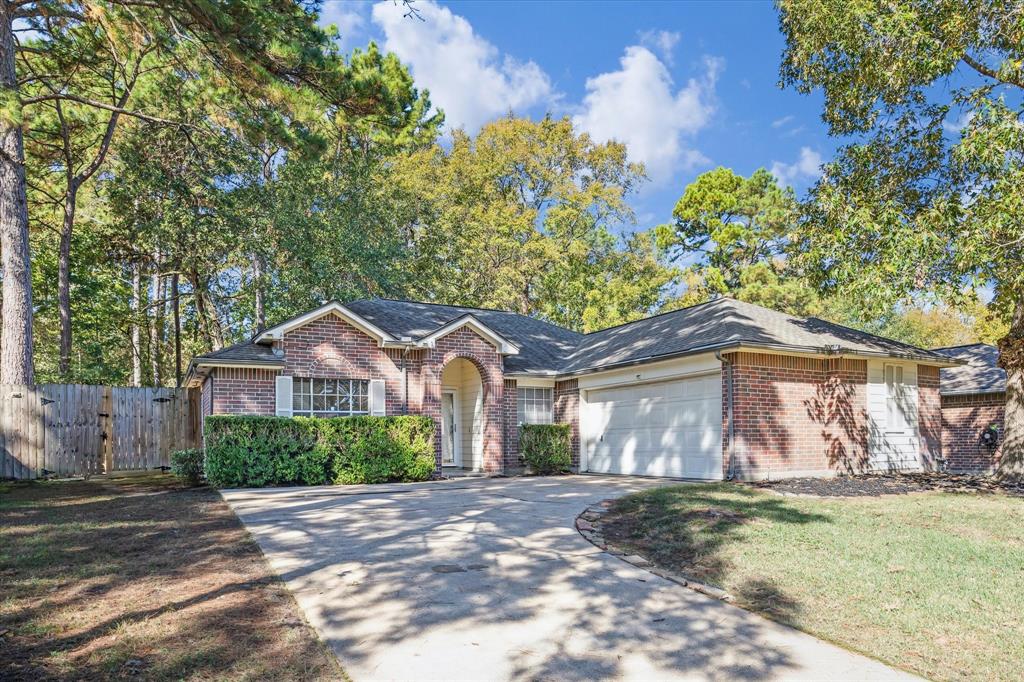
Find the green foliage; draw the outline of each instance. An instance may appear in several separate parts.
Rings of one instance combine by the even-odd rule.
[[[406,230],[412,245],[409,295],[423,300],[506,309],[541,317],[568,328],[592,330],[645,315],[661,301],[677,273],[663,264],[657,247],[648,235],[617,237],[635,222],[626,199],[644,178],[643,168],[628,161],[625,147],[617,142],[599,143],[576,131],[569,119],[546,117],[538,122],[510,116],[484,125],[475,137],[456,130],[451,147],[438,144],[398,160],[396,178],[414,210]]]
[[[697,266],[717,271],[728,288],[740,286],[740,274],[746,268],[782,255],[796,223],[797,214],[795,198],[791,189],[779,187],[774,176],[763,168],[756,171],[748,178],[743,178],[727,168],[721,167],[702,174],[687,187],[673,210],[674,223],[657,228],[658,244],[675,258],[699,255],[702,259]]]
[[[267,486],[372,483],[428,480],[435,469],[433,420],[423,416],[318,418],[214,415],[206,418],[205,436],[207,448],[206,477],[216,487],[262,487]]]
[[[522,456],[532,471],[540,475],[548,475],[568,472],[571,465],[571,427],[567,424],[522,424],[520,428],[519,447]]]
[[[200,449],[187,449],[173,452],[171,456],[171,472],[189,486],[196,486],[200,484],[204,476],[204,452]]]

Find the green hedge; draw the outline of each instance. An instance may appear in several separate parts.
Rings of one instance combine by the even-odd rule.
[[[569,424],[525,424],[520,427],[519,445],[522,456],[533,472],[542,475],[569,472],[571,464],[571,429]]]
[[[198,486],[203,480],[204,455],[202,449],[187,449],[173,452],[171,456],[171,470],[174,475],[187,485]]]
[[[430,418],[419,416],[372,417],[368,416],[328,418],[214,415],[205,419],[206,458],[205,471],[208,482],[217,487],[262,487],[266,486],[377,483],[393,481],[420,481],[429,479],[435,470],[434,441],[434,423]]]

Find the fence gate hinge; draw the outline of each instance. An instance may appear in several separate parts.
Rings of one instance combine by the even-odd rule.
[[[108,418],[110,417],[110,414],[106,412],[100,412],[96,413],[101,417]]]
[[[162,397],[158,397],[153,399],[153,402],[161,403],[170,402],[172,398]]]
[[[41,403],[43,406],[57,402],[55,400],[46,398],[41,398]]]

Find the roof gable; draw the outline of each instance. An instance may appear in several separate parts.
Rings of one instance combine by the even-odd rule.
[[[327,315],[336,315],[364,333],[373,338],[382,346],[389,342],[397,341],[394,336],[355,313],[336,301],[332,301],[312,311],[292,318],[267,329],[258,334],[254,337],[253,342],[258,343],[280,339],[286,334]]]
[[[481,322],[474,315],[468,314],[442,326],[430,334],[418,339],[418,343],[433,348],[437,340],[463,328],[469,328],[494,346],[503,355],[517,355],[520,351],[519,347],[500,334],[491,329]]]

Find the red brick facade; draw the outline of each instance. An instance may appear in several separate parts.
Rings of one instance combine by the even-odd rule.
[[[504,456],[507,470],[517,470],[523,467],[519,457],[518,399],[517,381],[513,379],[504,379],[504,401],[503,418],[505,427],[504,434]]]
[[[987,472],[995,468],[1001,448],[989,448],[982,443],[981,437],[984,430],[993,424],[1001,430],[1004,418],[1005,393],[958,395],[945,396],[941,398],[942,413],[941,446],[948,470],[959,472]]]
[[[504,376],[503,358],[494,345],[469,327],[462,327],[436,340],[433,348],[413,350],[382,349],[376,340],[332,313],[286,333],[275,345],[285,364],[283,370],[213,367],[203,385],[203,414],[275,414],[275,376],[384,380],[386,415],[424,414],[437,422],[435,446],[437,466],[441,467],[441,380],[444,367],[459,357],[471,362],[481,378],[483,469],[492,473],[519,469],[517,382]],[[867,361],[741,352],[724,355],[732,366],[733,424],[735,435],[735,475],[742,479],[864,471],[868,466]],[[985,404],[954,406],[939,398],[937,369],[918,365],[920,449],[925,464],[938,462],[944,450],[950,467],[972,469],[990,465],[991,457],[976,442],[982,427],[1002,418],[1000,406]],[[580,435],[580,393],[576,379],[556,381],[553,393],[554,420],[572,426],[573,467],[579,467]],[[722,423],[725,474],[729,474],[728,372],[723,372]]]
[[[837,470],[856,471],[864,469],[868,461],[866,395],[867,373],[866,360],[827,359],[752,353],[732,353],[724,356],[733,365],[734,433],[736,438],[734,472],[738,478],[752,479],[792,474],[819,474]],[[728,475],[729,459],[729,425],[727,420],[728,376],[727,370],[723,375],[723,465]]]
[[[580,441],[579,414],[580,400],[578,382],[575,378],[570,380],[556,382],[553,394],[553,401],[554,421],[558,423],[568,423],[571,427],[572,459],[572,466],[578,469],[580,462]]]
[[[919,365],[917,373],[918,381],[918,426],[920,438],[919,447],[922,465],[927,470],[939,470],[942,459],[942,408],[939,390],[940,380],[939,368],[930,366]]]
[[[213,381],[211,414],[274,414],[275,406],[275,370],[248,368],[218,368]]]

